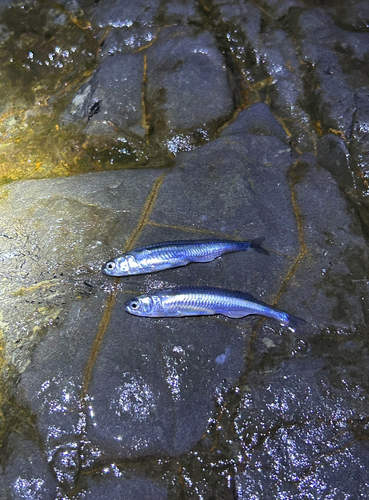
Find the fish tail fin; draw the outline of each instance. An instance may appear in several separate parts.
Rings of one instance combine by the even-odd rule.
[[[296,330],[300,330],[305,326],[307,325],[307,321],[299,317],[291,315],[288,315],[288,322],[287,324],[288,328],[289,328],[295,332]]]
[[[250,248],[251,248],[258,252],[269,256],[270,252],[262,246],[263,241],[264,243],[265,238],[261,237],[262,238],[257,238],[251,241],[250,244]]]

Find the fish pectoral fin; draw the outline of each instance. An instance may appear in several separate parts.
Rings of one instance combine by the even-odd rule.
[[[250,313],[248,313],[244,311],[239,311],[240,310],[236,311],[227,311],[226,313],[222,313],[225,315],[232,318],[241,318],[246,316]]]
[[[204,256],[202,257],[198,256],[193,259],[193,262],[210,262],[214,260],[219,256]]]

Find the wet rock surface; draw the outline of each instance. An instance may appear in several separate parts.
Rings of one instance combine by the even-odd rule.
[[[197,33],[196,30],[182,29],[168,29],[161,32],[156,43],[149,48],[147,54],[148,65],[147,72],[147,110],[150,115],[150,130],[154,137],[162,135],[164,131],[167,138],[167,146],[170,152],[177,153],[182,150],[191,149],[191,142],[195,141],[196,137],[207,139],[209,132],[206,128],[212,128],[213,134],[219,124],[225,121],[231,114],[233,110],[233,104],[231,88],[228,74],[223,57],[216,46],[216,41],[210,33],[206,32]],[[194,133],[195,137],[193,141],[189,139]]]
[[[369,496],[368,275],[368,10],[365,2],[326,6],[296,1],[133,2],[114,0],[97,2],[60,2],[47,12],[43,5],[1,3],[0,57],[5,56],[3,90],[22,95],[8,83],[16,68],[28,87],[21,106],[3,102],[2,120],[5,156],[12,142],[36,123],[39,109],[24,103],[34,100],[50,118],[54,134],[66,134],[63,162],[77,152],[88,174],[71,177],[10,182],[0,187],[0,498],[9,499],[164,499],[365,498]],[[259,316],[246,317],[138,318],[124,311],[124,301],[143,292],[177,285],[207,285],[245,291],[270,304],[307,320],[296,332]],[[214,261],[150,274],[113,279],[101,274],[101,264],[124,251],[157,241],[208,238],[262,239],[269,255],[251,251],[228,254]],[[15,49],[16,67],[10,59],[12,38],[18,33],[11,15],[15,13],[23,20],[22,47],[36,47],[45,36],[43,50]],[[44,126],[37,140],[41,151],[52,143]],[[48,30],[61,25],[56,37],[59,49],[51,51]],[[57,172],[35,164],[31,176]],[[29,24],[39,16],[41,25],[31,37]],[[60,43],[64,28],[72,37],[69,45]],[[82,77],[76,65],[87,54]],[[47,65],[59,79],[53,87]],[[78,173],[63,166],[63,174]]]
[[[0,487],[0,492],[1,498],[51,498],[50,493],[56,491],[58,484],[49,467],[44,453],[38,448],[37,444],[21,437],[15,433],[12,433],[7,440],[7,450],[8,452],[7,463],[3,470]]]
[[[103,287],[97,274],[104,260],[121,249],[138,221],[148,193],[159,176],[160,170],[143,172],[133,171],[127,172],[127,178],[131,178],[130,187],[115,172],[107,172],[98,178],[88,175],[74,178],[71,185],[68,179],[48,180],[42,181],[43,186],[41,190],[38,181],[29,181],[2,188],[0,208],[2,224],[2,254],[0,260],[2,307],[2,332],[11,343],[7,347],[10,351],[12,365],[21,372],[29,361],[29,355],[48,327],[64,319],[71,300],[92,296]]]
[[[120,55],[113,58],[109,58],[101,64],[99,68],[89,82],[83,86],[73,100],[71,105],[64,117],[64,122],[68,123],[77,118],[86,123],[85,130],[86,134],[97,134],[112,133],[113,127],[143,136],[144,130],[141,124],[143,119],[141,107],[141,85],[143,73],[143,55]]]

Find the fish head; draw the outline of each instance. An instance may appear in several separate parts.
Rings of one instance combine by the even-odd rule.
[[[153,296],[147,295],[143,295],[134,298],[127,301],[124,305],[125,310],[131,314],[138,316],[149,317],[156,316],[156,311],[155,302]]]
[[[122,255],[105,263],[102,267],[102,272],[107,275],[112,276],[123,276],[131,274],[128,260],[126,256]]]

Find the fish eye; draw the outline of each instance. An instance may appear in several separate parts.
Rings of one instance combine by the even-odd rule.
[[[136,302],[132,302],[131,305],[132,308],[135,309],[138,307],[138,303]]]
[[[115,265],[115,263],[111,261],[106,264],[106,268],[110,271],[114,269]]]

